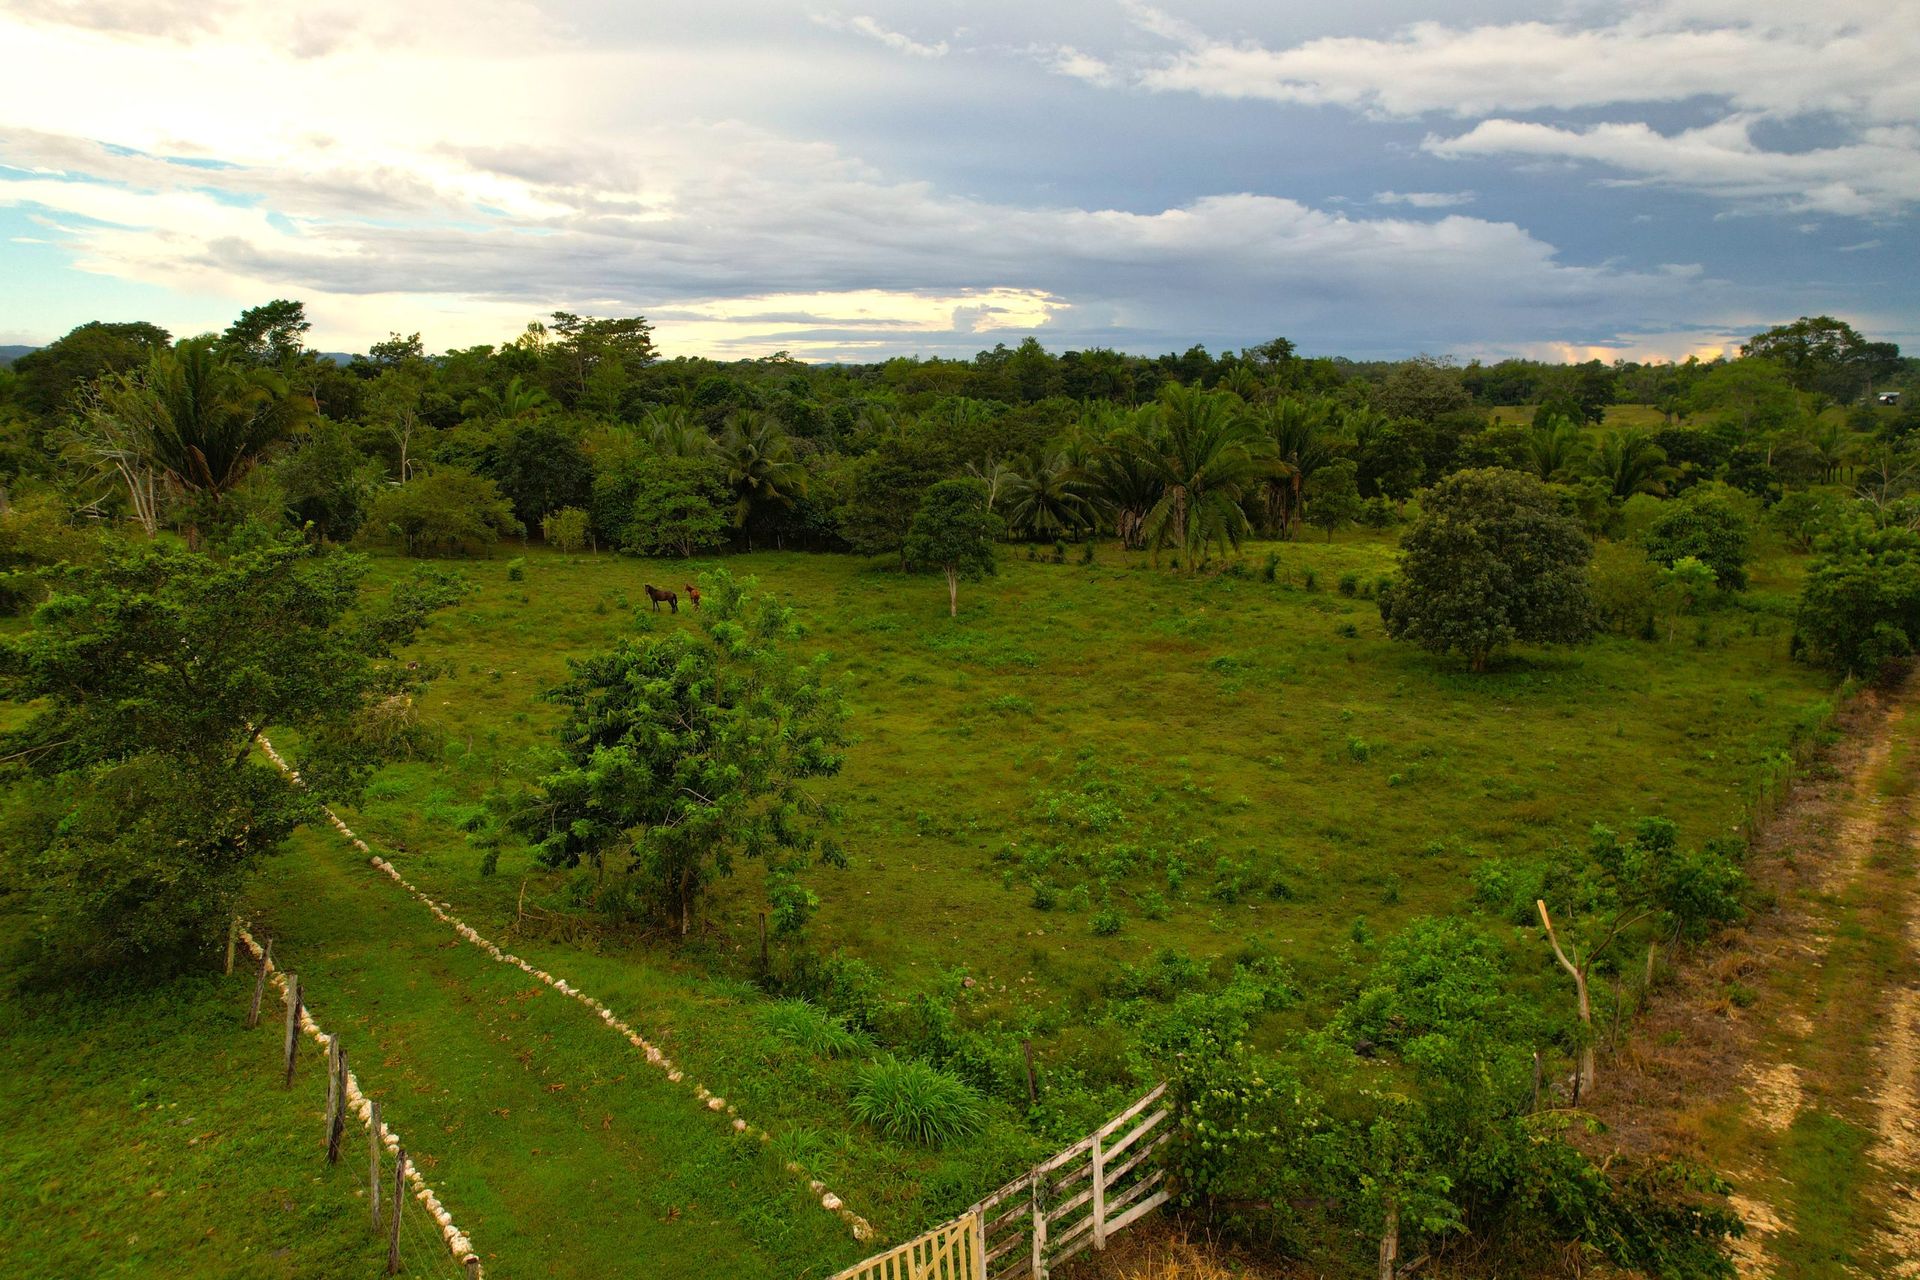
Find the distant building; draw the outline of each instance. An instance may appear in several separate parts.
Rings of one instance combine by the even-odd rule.
[[[1879,404],[1888,406],[1897,405],[1901,402],[1901,393],[1897,391],[1880,393],[1877,398]]]

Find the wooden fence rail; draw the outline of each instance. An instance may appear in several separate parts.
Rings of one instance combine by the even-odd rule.
[[[1104,1248],[1108,1237],[1132,1224],[1168,1199],[1165,1171],[1157,1157],[1171,1136],[1170,1109],[1162,1104],[1167,1087],[1163,1082],[1093,1133],[989,1194],[959,1217],[841,1273],[834,1280],[1047,1280],[1051,1268],[1088,1247]]]

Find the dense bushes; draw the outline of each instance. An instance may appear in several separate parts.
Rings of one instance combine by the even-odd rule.
[[[454,468],[440,468],[383,493],[375,500],[369,518],[370,532],[397,543],[410,555],[482,554],[504,537],[520,533],[523,529],[493,481]]]

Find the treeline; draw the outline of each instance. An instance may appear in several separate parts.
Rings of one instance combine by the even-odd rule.
[[[1200,560],[1252,533],[1289,539],[1308,523],[1328,532],[1358,520],[1388,524],[1413,493],[1460,469],[1503,466],[1564,486],[1595,529],[1624,498],[1719,479],[1771,502],[1792,486],[1830,482],[1855,459],[1859,437],[1896,445],[1914,424],[1912,411],[1886,421],[1858,402],[1845,422],[1821,411],[1908,371],[1895,350],[1821,317],[1757,335],[1745,359],[1677,365],[1448,364],[1426,358],[1385,365],[1300,357],[1285,339],[1215,356],[1200,348],[1150,359],[1102,350],[1050,354],[1032,339],[963,361],[900,358],[868,365],[810,366],[782,357],[732,363],[658,357],[647,321],[556,315],[512,342],[427,356],[419,335],[393,337],[343,365],[308,350],[302,304],[279,300],[248,311],[223,333],[177,341],[152,324],[87,324],[0,372],[0,474],[16,501],[40,496],[74,518],[131,519],[149,531],[174,526],[192,539],[254,520],[284,520],[327,540],[386,540],[412,554],[473,553],[511,535],[660,556],[757,545],[897,554],[922,495],[941,478],[975,475],[1014,537],[1048,541],[1103,535]],[[1592,434],[1610,404],[1653,403],[1665,425]],[[1493,405],[1537,404],[1530,423],[1495,423]]]

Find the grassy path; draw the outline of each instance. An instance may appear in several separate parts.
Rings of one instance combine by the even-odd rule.
[[[1846,723],[1848,736],[1795,794],[1753,854],[1755,880],[1777,897],[1776,909],[1688,969],[1647,1018],[1633,1064],[1638,1104],[1662,1113],[1653,1118],[1625,1108],[1626,1127],[1651,1123],[1665,1142],[1691,1151],[1734,1179],[1734,1203],[1750,1229],[1735,1251],[1741,1276],[1779,1280],[1920,1276],[1920,945],[1920,889],[1915,876],[1920,828],[1920,712],[1920,682],[1894,693],[1865,695]]]
[[[821,1210],[760,1145],[734,1136],[574,1004],[474,950],[323,831],[309,831],[255,893],[254,918],[276,938],[276,955],[293,971],[365,1068],[365,1088],[420,1149],[428,1175],[484,1257],[489,1276],[799,1276],[824,1274],[861,1253],[839,1222]]]

